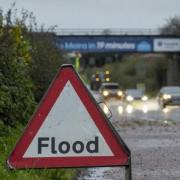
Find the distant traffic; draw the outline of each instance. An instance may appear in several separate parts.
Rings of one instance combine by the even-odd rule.
[[[129,88],[125,89],[121,87],[121,85],[117,82],[112,82],[111,75],[110,71],[106,70],[106,71],[96,73],[91,76],[90,85],[90,90],[92,94],[98,103],[104,102],[108,104],[102,106],[103,111],[109,116],[110,110],[114,111],[114,106],[116,107],[118,114],[123,115],[130,114],[134,115],[137,119],[142,117],[150,119],[156,118],[167,118],[167,115],[173,119],[177,119],[175,113],[177,110],[180,116],[179,108],[180,109],[180,86],[170,86],[162,87],[156,95],[152,96],[146,93],[145,89],[136,87]],[[146,117],[140,115],[141,113],[146,114]],[[176,109],[172,109],[172,107],[176,107]]]

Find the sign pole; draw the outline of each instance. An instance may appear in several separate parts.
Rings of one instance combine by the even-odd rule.
[[[129,159],[129,163],[126,167],[125,165],[125,180],[132,180],[132,174],[131,163],[131,159]]]

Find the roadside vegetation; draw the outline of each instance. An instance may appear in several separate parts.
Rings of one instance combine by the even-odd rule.
[[[138,84],[143,84],[145,87],[146,92],[151,95],[155,95],[158,92],[159,88],[166,84],[166,80],[167,60],[165,56],[163,55],[155,55],[151,54],[147,55],[143,54],[135,54],[131,55],[125,55],[119,62],[108,64],[101,68],[89,68],[87,71],[88,79],[90,79],[91,74],[102,71],[109,70],[110,72],[111,81],[114,82],[118,82],[121,88],[125,90],[125,89],[130,88],[136,88]]]
[[[2,124],[0,124],[0,172],[0,179],[5,180],[23,180],[21,179],[28,180],[34,180],[57,179],[68,180],[73,179],[73,178],[76,174],[76,170],[74,169],[35,169],[17,170],[9,170],[6,165],[6,160],[13,148],[14,148],[15,144],[19,138],[22,134],[24,127],[22,124],[16,124],[16,128],[8,127],[6,127]]]
[[[33,169],[25,170],[9,170],[6,164],[6,160],[13,149],[16,143],[21,136],[25,125],[26,125],[29,118],[32,114],[58,69],[63,62],[63,54],[57,47],[56,49],[54,35],[43,29],[43,26],[37,34],[37,26],[34,15],[24,10],[21,13],[21,17],[16,15],[17,11],[14,7],[6,12],[0,11],[0,179],[13,180],[27,179],[25,180],[56,179],[69,180],[74,177],[76,172],[75,169],[51,169],[31,170]]]
[[[167,76],[165,74],[166,72],[167,64],[164,58],[164,56],[160,57],[157,57],[153,55],[148,56],[144,55],[135,55],[131,56],[125,56],[122,61],[121,63],[116,63],[112,65],[107,65],[106,68],[110,69],[111,73],[112,71],[112,81],[116,81],[119,82],[120,86],[123,88],[136,88],[138,84],[144,84],[146,92],[150,93],[148,94],[153,94],[157,91],[158,91],[160,87],[164,85],[166,80],[163,78]]]

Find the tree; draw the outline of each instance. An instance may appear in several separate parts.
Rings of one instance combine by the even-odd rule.
[[[0,12],[0,121],[7,125],[15,125],[17,121],[24,123],[31,114],[34,108],[35,104],[33,93],[33,84],[30,78],[29,73],[29,66],[31,59],[29,42],[24,38],[23,33],[23,28],[18,21],[15,23],[12,22],[12,12],[10,9],[5,16],[1,10]]]
[[[34,92],[36,100],[37,101],[39,102],[49,85],[56,73],[59,68],[64,61],[63,54],[61,50],[56,47],[56,42],[55,35],[52,33],[41,31],[42,32],[38,32],[34,33],[32,32],[28,34],[28,36],[32,46],[31,52],[32,56],[31,70],[30,73],[35,86],[35,90]]]
[[[169,19],[165,25],[161,28],[161,34],[166,35],[172,35],[177,36],[175,35],[179,36],[180,34],[180,17],[176,17]]]
[[[22,10],[21,13],[21,18],[17,19],[15,15],[14,20],[10,20],[13,21],[18,22],[22,28],[23,32],[23,34],[30,44],[30,52],[31,56],[30,69],[30,75],[34,85],[34,93],[36,102],[40,101],[45,91],[48,87],[51,81],[55,75],[58,69],[64,61],[64,55],[62,51],[56,46],[56,37],[54,33],[53,33],[56,26],[52,26],[47,29],[44,28],[44,25],[38,26],[37,21],[36,23],[36,18],[33,14],[33,13],[26,10]],[[15,8],[15,13],[13,14],[16,14],[16,10]]]
[[[180,85],[180,53],[169,53],[168,55],[167,53],[168,63],[167,80],[167,84],[170,85]],[[180,17],[177,17],[176,15],[176,17],[169,19],[166,25],[164,25],[161,29],[161,34],[164,35],[169,35],[174,37],[175,36],[180,37]]]

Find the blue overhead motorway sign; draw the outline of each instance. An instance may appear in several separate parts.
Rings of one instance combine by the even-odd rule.
[[[84,36],[57,36],[56,42],[58,47],[65,51],[70,52],[74,51],[81,52],[139,52],[143,53],[156,52],[180,52],[180,38],[176,37],[154,36],[125,36],[127,35],[121,36],[92,36],[86,35],[88,36],[82,35]]]
[[[83,36],[79,37],[69,36],[61,37],[63,36],[58,36],[57,39],[57,46],[62,49],[66,51],[95,52],[151,52],[153,47],[153,43],[151,38],[141,37],[136,38],[128,37],[121,37],[117,36],[113,37],[104,37],[96,36],[92,37],[88,36]]]

